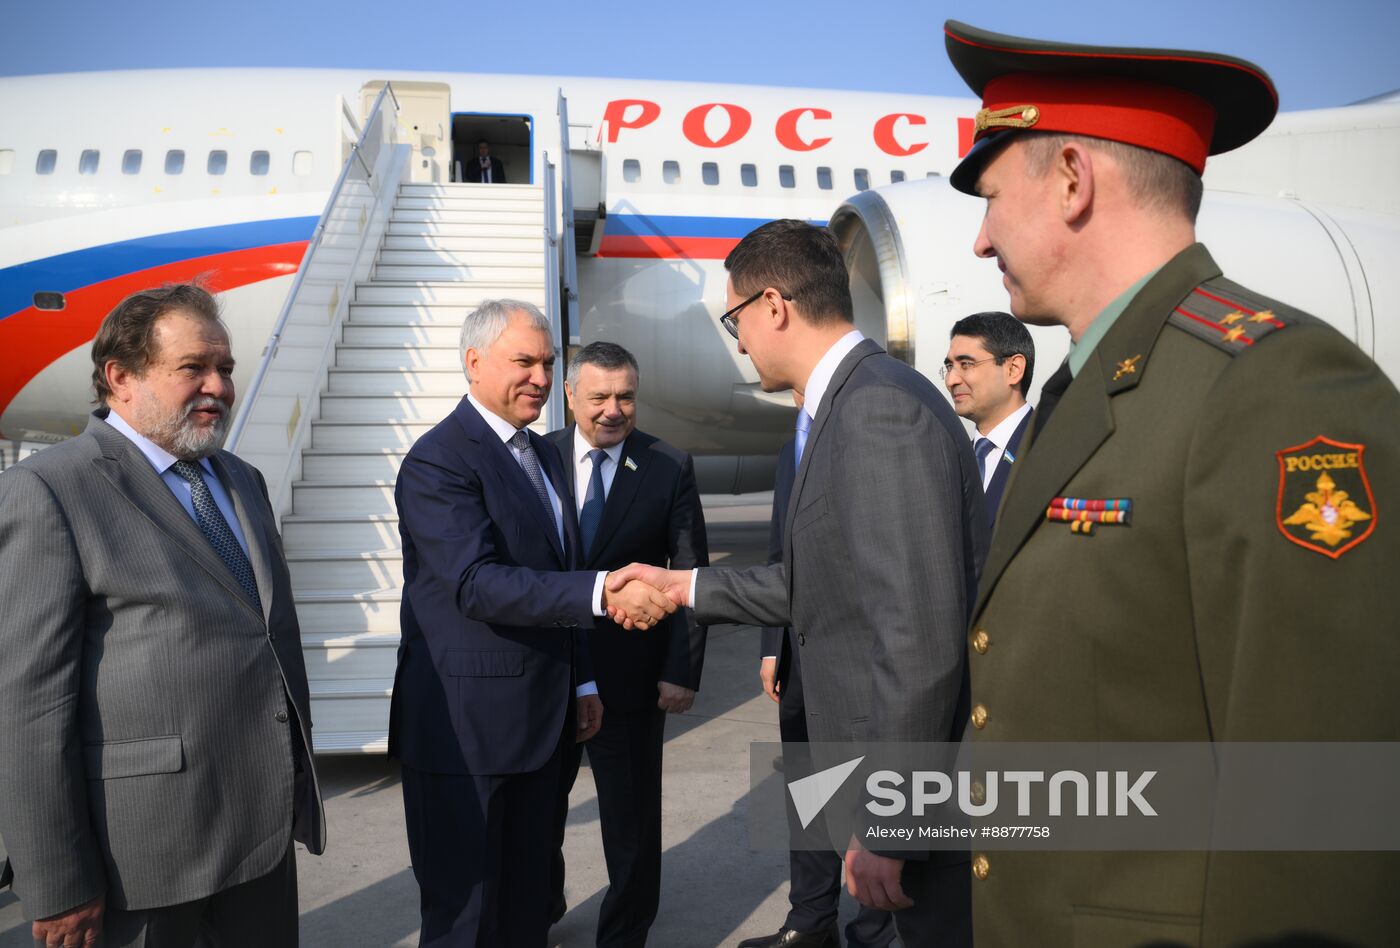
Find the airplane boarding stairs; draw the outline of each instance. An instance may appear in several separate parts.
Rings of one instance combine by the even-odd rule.
[[[302,452],[301,477],[290,484],[290,512],[282,517],[282,533],[296,601],[311,692],[315,750],[320,753],[382,752],[385,748],[399,626],[403,563],[393,491],[398,468],[412,443],[454,408],[467,389],[458,348],[462,317],[486,298],[510,297],[547,307],[547,267],[541,233],[547,212],[544,188],[536,185],[401,184],[368,282],[357,283],[319,400],[320,414],[310,422],[309,446]]]

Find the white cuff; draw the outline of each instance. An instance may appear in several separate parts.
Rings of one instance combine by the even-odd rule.
[[[607,614],[603,604],[604,585],[606,580],[607,575],[607,571],[598,571],[593,592],[593,615],[596,617],[601,617]]]
[[[778,656],[774,655],[766,655],[761,657],[761,661],[775,660],[776,662]]]
[[[576,697],[581,698],[586,696],[598,694],[598,689],[595,681],[589,681],[577,686],[576,691]]]
[[[698,568],[691,570],[691,577],[688,595],[688,603],[690,608],[694,609],[696,606],[696,592],[698,576]]]

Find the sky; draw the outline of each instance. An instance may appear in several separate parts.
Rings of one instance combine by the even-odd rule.
[[[154,67],[283,66],[523,73],[720,82],[950,95],[968,94],[943,51],[941,24],[946,17],[1013,35],[1111,45],[1150,46],[1226,53],[1255,62],[1273,76],[1285,110],[1339,106],[1400,88],[1400,3],[1395,0],[1181,0],[1155,5],[1128,0],[962,0],[941,3],[910,0],[693,0],[559,2],[555,0],[494,0],[488,3],[377,0],[0,0],[0,75]]]

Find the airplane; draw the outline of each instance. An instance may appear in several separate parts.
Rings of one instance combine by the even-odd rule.
[[[82,431],[89,409],[89,346],[102,317],[129,291],[199,277],[219,293],[233,342],[239,404],[228,446],[263,470],[284,532],[316,710],[318,753],[383,750],[402,575],[392,483],[403,453],[465,390],[455,335],[463,317],[482,297],[515,296],[543,305],[562,351],[601,338],[625,344],[640,361],[639,426],[694,454],[702,491],[739,493],[770,488],[777,448],[791,433],[793,405],[786,393],[762,392],[755,372],[717,322],[725,300],[724,256],[747,232],[775,217],[829,224],[848,259],[858,328],[928,376],[936,377],[953,322],[969,313],[1007,307],[998,267],[971,254],[984,202],[953,191],[945,180],[971,142],[974,99],[825,90],[590,78],[292,69],[197,69],[42,75],[0,79],[0,438],[34,446]],[[1230,276],[1335,324],[1398,378],[1400,323],[1376,315],[1400,309],[1400,100],[1392,93],[1355,106],[1282,114],[1260,140],[1209,161],[1199,233]],[[1068,350],[1064,331],[1032,326],[1042,381]],[[465,184],[482,140],[503,163],[506,184]],[[557,384],[541,428],[566,421]]]

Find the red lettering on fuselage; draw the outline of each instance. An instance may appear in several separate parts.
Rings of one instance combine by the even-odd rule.
[[[709,103],[692,108],[685,116],[682,125],[683,136],[693,144],[708,148],[722,148],[739,141],[749,130],[752,124],[752,114],[745,109],[737,105],[723,103]],[[729,124],[727,131],[717,139],[712,139],[707,132],[705,126],[707,117],[716,108],[724,110],[728,116]]]
[[[660,104],[646,100],[634,99],[620,99],[608,102],[604,112],[603,123],[607,130],[607,142],[615,143],[621,130],[642,128],[654,122],[661,114]],[[626,112],[634,107],[640,107],[635,117],[629,120]]]
[[[797,108],[784,113],[778,118],[775,127],[775,136],[781,145],[793,151],[804,152],[816,150],[833,140],[829,137],[816,138],[809,142],[802,139],[797,131],[797,124],[803,115],[810,114],[814,120],[830,120],[833,114],[825,109],[813,108]]]
[[[907,113],[896,113],[881,117],[876,121],[873,132],[875,144],[887,154],[898,157],[905,157],[918,153],[928,146],[927,142],[915,143],[906,147],[899,144],[894,135],[894,127],[902,118],[910,125],[922,126],[926,124],[926,120],[923,116]]]

